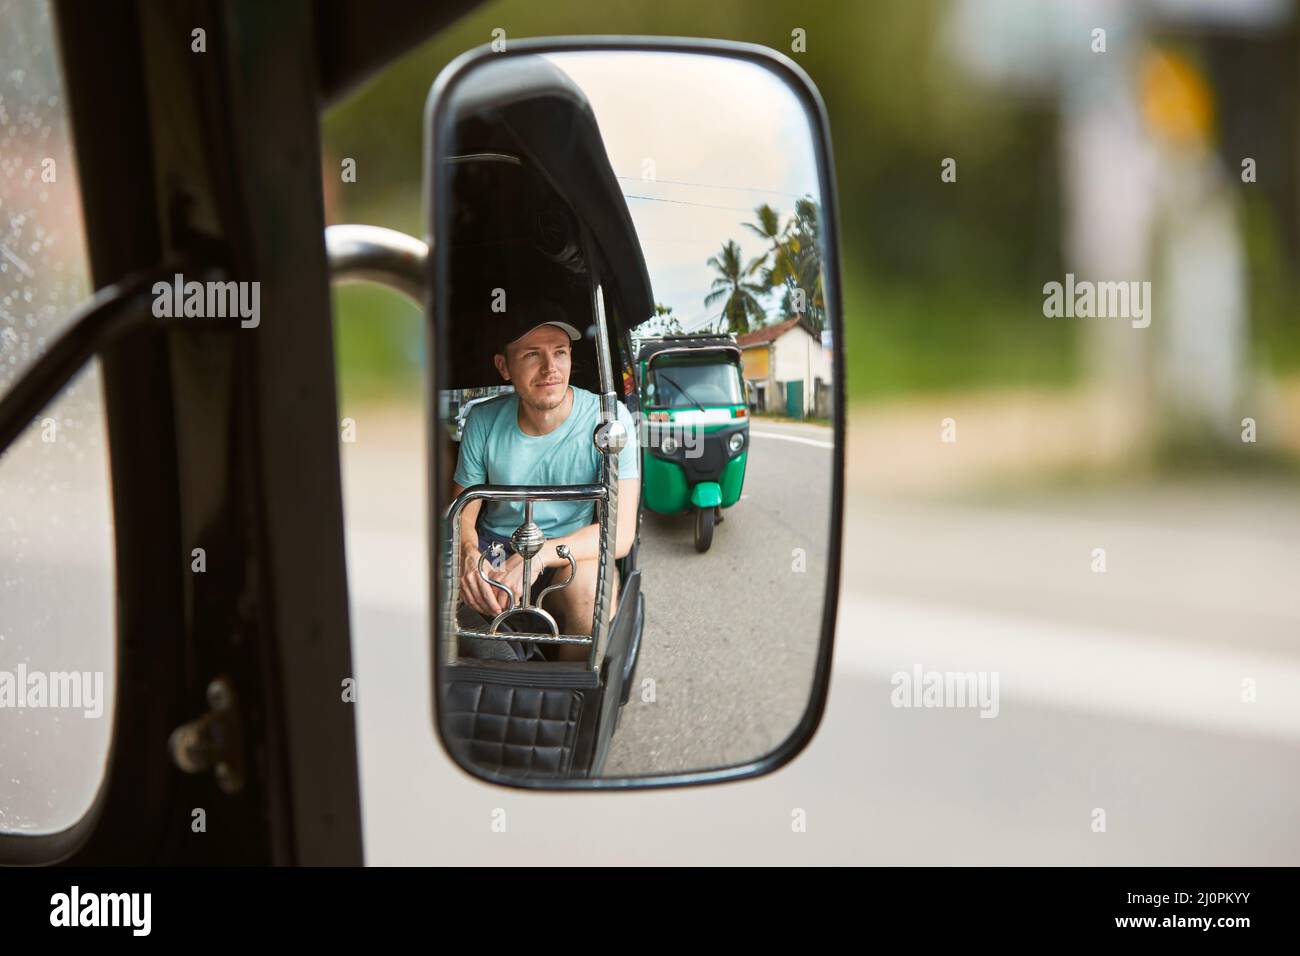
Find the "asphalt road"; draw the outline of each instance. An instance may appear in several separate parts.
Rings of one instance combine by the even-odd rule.
[[[352,542],[359,736],[367,860],[373,864],[824,864],[1295,865],[1300,858],[1294,799],[1300,790],[1300,605],[1284,579],[1300,562],[1300,497],[1288,486],[1165,489],[1151,493],[1047,494],[993,502],[946,503],[850,497],[846,503],[845,541],[871,541],[871,548],[847,547],[827,714],[808,749],[780,772],[749,783],[664,792],[555,795],[506,790],[471,780],[441,752],[430,725],[429,649],[408,583],[421,571]],[[996,719],[982,719],[975,710],[895,708],[891,676],[919,664],[932,670],[997,670],[1002,696]],[[1089,554],[1099,540],[1110,550],[1108,573],[1092,574]],[[1242,701],[1242,678],[1258,680],[1257,701]],[[1096,809],[1106,810],[1105,831],[1093,830]],[[791,827],[800,811],[807,829]]]
[[[844,540],[872,542],[870,548],[846,546],[830,698],[817,736],[795,761],[775,774],[745,784],[632,794],[538,795],[479,784],[455,767],[434,739],[419,568],[393,559],[402,537],[351,540],[355,663],[362,692],[358,708],[367,861],[380,864],[711,863],[1295,865],[1300,859],[1294,808],[1300,793],[1300,605],[1285,578],[1300,564],[1300,498],[1291,487],[1192,487],[1026,496],[1003,501],[945,502],[849,497]],[[919,664],[931,670],[997,670],[1001,676],[999,716],[983,720],[975,710],[897,708],[891,703],[891,676]],[[1090,550],[1098,541],[1109,548],[1108,573],[1091,572]],[[1242,701],[1242,679],[1258,681],[1257,700]],[[1106,813],[1104,830],[1093,829],[1098,808]],[[807,828],[792,829],[798,811]]]
[[[635,687],[611,745],[605,774],[623,776],[728,766],[762,757],[791,734],[806,706],[820,631],[830,524],[831,434],[827,427],[755,421],[751,428],[751,447],[742,499],[724,514],[708,553],[694,551],[692,515],[664,516],[645,511],[642,526],[642,569],[647,618]]]
[[[1160,483],[1147,486],[1057,487],[941,500],[857,492],[846,499],[844,570],[829,701],[818,735],[795,761],[773,775],[743,784],[641,793],[558,795],[498,788],[470,779],[442,752],[433,729],[419,415],[385,416],[358,411],[358,442],[344,447],[356,709],[367,861],[380,864],[739,863],[1294,865],[1300,861],[1300,832],[1294,820],[1300,785],[1300,610],[1293,579],[1300,562],[1300,496],[1291,480]],[[82,619],[58,621],[37,613],[73,603],[90,608],[85,591],[61,585],[62,602],[15,603],[27,573],[66,573],[87,535],[67,523],[70,490],[58,485],[58,501],[5,514],[59,515],[61,530],[34,527],[3,538],[5,662],[14,663],[24,619],[38,625],[44,645],[56,630],[85,636]],[[890,678],[919,664],[930,670],[991,670],[1001,674],[999,717],[987,721],[972,710],[893,707]],[[42,805],[75,768],[91,793],[104,756],[81,764],[63,747],[23,748],[10,711],[0,716],[10,757],[45,753],[54,767],[6,765],[0,803],[14,810],[14,794]],[[682,647],[672,638],[655,645],[658,701],[675,707],[700,701],[674,692],[673,661],[698,665],[697,647],[744,647],[738,632]],[[870,443],[850,444],[849,485],[892,463]],[[630,710],[615,742],[652,735],[664,711]],[[757,680],[738,653],[725,673],[717,655],[703,659],[723,681]],[[731,535],[745,536],[748,499],[718,531],[716,559]],[[654,538],[670,554],[691,547],[685,522]],[[766,548],[734,556],[742,569],[767,569]],[[735,710],[710,701],[700,711],[730,727]],[[784,520],[792,504],[753,498],[753,514],[770,507]],[[1107,572],[1092,571],[1092,550],[1107,548]],[[1106,812],[1106,830],[1093,827],[1098,808]]]

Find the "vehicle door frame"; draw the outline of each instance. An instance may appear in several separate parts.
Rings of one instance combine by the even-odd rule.
[[[319,116],[325,102],[477,4],[477,0],[412,5],[373,0],[339,0],[320,10],[308,0],[179,0],[169,4],[99,0],[92,11],[76,0],[51,0],[73,138],[92,285],[101,290],[130,274],[163,275],[163,262],[181,261],[196,272],[260,284],[261,322],[254,329],[196,319],[143,325],[98,353],[110,463],[115,549],[115,707],[105,774],[90,808],[74,825],[53,834],[0,833],[0,864],[361,864],[363,857],[354,708],[340,691],[352,676],[331,311],[325,245]],[[202,772],[183,773],[168,744],[175,730],[220,717],[224,746]],[[206,546],[207,571],[191,572],[191,548]],[[204,809],[210,834],[195,835],[194,808]]]

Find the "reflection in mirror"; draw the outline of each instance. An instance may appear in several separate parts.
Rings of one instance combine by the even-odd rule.
[[[834,387],[817,135],[803,101],[778,73],[747,59],[697,53],[601,50],[488,57],[450,87],[433,137],[435,308],[439,353],[434,501],[440,514],[436,636],[443,738],[462,765],[491,778],[544,780],[659,775],[730,767],[759,760],[790,738],[809,704],[822,629],[832,514]]]

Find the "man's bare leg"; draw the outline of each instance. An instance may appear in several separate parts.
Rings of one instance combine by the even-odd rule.
[[[564,633],[575,634],[591,634],[599,564],[597,559],[583,561],[578,561],[574,580],[564,589],[551,593],[546,600],[547,609],[554,613],[564,626]],[[588,659],[589,646],[567,644],[559,646],[557,656],[560,661],[584,661]],[[619,582],[618,570],[615,565],[612,586],[611,619],[617,611]],[[598,663],[603,658],[604,648],[599,647],[596,659]]]

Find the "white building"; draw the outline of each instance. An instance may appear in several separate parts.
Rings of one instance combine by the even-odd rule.
[[[792,318],[736,337],[742,352],[743,374],[758,410],[780,414],[813,415],[827,418],[830,413],[830,389],[833,373],[832,352],[822,345],[820,334],[798,318]]]

